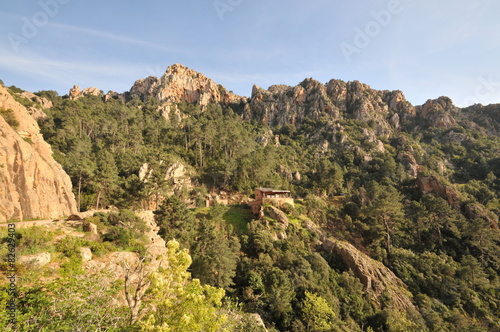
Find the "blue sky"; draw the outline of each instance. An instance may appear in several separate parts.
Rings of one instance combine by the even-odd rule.
[[[410,102],[416,105],[443,95],[449,96],[458,105],[500,103],[500,2],[496,0],[390,0],[354,1],[316,0],[146,0],[142,1],[114,0],[18,0],[3,3],[0,9],[0,77],[6,85],[15,85],[28,91],[55,90],[64,95],[75,83],[82,88],[94,86],[104,91],[128,91],[136,79],[152,75],[161,76],[170,64],[180,63],[200,72],[238,94],[250,96],[253,83],[265,88],[273,84],[296,85],[309,76],[323,83],[333,78],[347,81],[358,80],[380,90],[402,90]]]

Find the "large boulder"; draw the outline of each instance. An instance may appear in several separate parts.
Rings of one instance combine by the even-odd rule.
[[[79,248],[82,259],[84,262],[92,260],[92,253],[90,248],[84,247]]]
[[[20,256],[18,261],[20,264],[29,265],[29,266],[37,268],[42,267],[50,263],[51,259],[51,254],[47,252],[42,252],[36,254],[30,255]]]

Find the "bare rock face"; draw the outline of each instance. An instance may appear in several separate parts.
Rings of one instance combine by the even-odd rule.
[[[406,288],[405,284],[388,268],[384,264],[369,257],[361,252],[349,243],[326,238],[322,239],[324,249],[338,255],[346,265],[360,280],[364,286],[366,291],[371,295],[375,303],[380,305],[380,301],[384,293],[389,294],[393,306],[398,309],[408,311],[417,312],[415,307],[410,298],[411,293]]]
[[[327,115],[332,119],[338,119],[340,110],[328,96],[326,86],[312,79],[307,79],[297,86],[293,87],[282,85],[274,85],[265,90],[255,85],[253,86],[250,107],[246,109],[244,116],[245,120],[256,119],[270,125],[282,126],[287,124],[291,124],[295,125],[303,121],[305,118],[318,119],[323,115]]]
[[[50,263],[51,259],[51,254],[47,252],[42,252],[40,253],[31,255],[21,256],[19,259],[19,263],[22,264],[29,265],[29,266],[37,268],[42,267]]]
[[[95,87],[92,87],[88,88],[84,88],[82,92],[83,96],[102,96],[102,92],[98,89]]]
[[[80,92],[80,88],[78,85],[74,85],[73,88],[70,89],[69,94],[69,98],[72,100],[76,100],[82,97],[87,96],[101,96],[103,95],[101,91],[95,87],[86,88],[81,91]]]
[[[164,169],[164,179],[171,187],[171,190],[166,194],[171,195],[179,195],[184,189],[190,190],[194,187],[192,180],[195,173],[193,169],[179,161],[175,161]],[[139,170],[139,179],[145,183],[149,182],[155,168],[148,163],[144,163]],[[164,198],[162,195],[156,195],[143,202],[143,208],[155,210]],[[165,164],[161,161],[160,165]]]
[[[36,107],[28,107],[27,109],[29,114],[37,121],[43,119],[47,118],[47,117],[46,113]]]
[[[137,97],[144,100],[148,97],[152,97],[163,103],[169,104],[181,102],[193,103],[204,107],[211,103],[227,105],[245,103],[247,99],[228,91],[222,86],[216,83],[202,74],[179,64],[175,64],[167,68],[165,75],[160,78],[151,76],[147,78],[136,81],[129,94],[132,98]]]
[[[284,212],[277,208],[273,206],[269,206],[266,211],[269,215],[269,216],[277,221],[280,227],[284,229],[288,228],[289,224],[289,222],[288,218]]]
[[[83,224],[83,230],[87,232],[90,232],[91,234],[98,235],[98,230],[97,226],[93,223],[88,221],[84,221]]]
[[[364,286],[365,290],[371,297],[373,301],[377,306],[381,306],[382,299],[387,293],[390,298],[390,304],[393,308],[404,311],[411,314],[419,314],[411,299],[411,295],[403,281],[396,276],[392,271],[381,262],[373,259],[368,256],[349,243],[331,238],[326,235],[323,230],[316,225],[313,221],[307,218],[301,218],[303,222],[304,227],[311,232],[319,235],[318,243],[324,250],[337,256],[343,261],[347,268],[351,270]]]
[[[104,101],[109,102],[107,101],[115,100],[119,100],[123,102],[127,101],[124,94],[119,94],[118,92],[114,91],[109,91],[108,93],[104,95]]]
[[[451,206],[460,211],[460,198],[457,192],[451,187],[446,185],[439,180],[436,176],[432,175],[427,175],[420,171],[418,172],[417,179],[417,185],[422,194],[433,194],[446,200]]]
[[[14,219],[19,220],[31,218],[54,218],[75,213],[77,209],[70,179],[59,164],[53,159],[51,147],[44,141],[37,123],[30,115],[25,107],[15,101],[6,88],[0,85],[0,109],[10,109],[19,123],[17,128],[11,127],[0,115],[0,221]]]
[[[340,80],[330,80],[327,84],[323,84],[313,79],[309,78],[294,87],[282,85],[273,85],[266,90],[254,85],[249,107],[244,110],[243,118],[247,120],[255,119],[272,126],[299,125],[306,119],[320,120],[325,119],[330,122],[334,122],[344,118],[349,118],[364,121],[373,121],[376,125],[376,134],[386,136],[410,118],[415,116],[415,109],[405,98],[401,91],[380,91],[372,89],[367,85],[356,81],[346,83]]]
[[[498,230],[499,218],[496,214],[492,212],[487,210],[482,204],[475,202],[473,203],[469,203],[464,206],[464,215],[471,220],[480,219],[484,220],[490,223],[491,227]]]
[[[447,97],[441,97],[435,100],[428,100],[425,104],[418,108],[419,115],[423,118],[429,120],[431,124],[435,127],[442,128],[450,128],[457,124],[457,123],[454,117],[458,115],[458,108],[454,106],[452,100]]]
[[[75,100],[81,97],[82,95],[80,89],[81,88],[77,85],[74,85],[73,88],[70,89],[69,93],[69,97],[71,100]]]
[[[173,186],[173,191],[177,192],[183,189],[183,187],[190,189],[193,187],[192,181],[193,171],[180,161],[174,161],[165,171],[165,175],[164,179]],[[139,171],[139,178],[141,181],[148,182],[152,174],[153,170],[150,164],[144,163],[141,167]]]
[[[86,262],[92,260],[92,253],[90,248],[85,247],[81,247],[79,250],[83,261]]]
[[[182,163],[178,161],[170,166],[167,170],[165,176],[165,180],[172,183],[174,187],[175,192],[182,190],[183,187],[189,188],[193,187],[190,174],[193,173]]]
[[[25,91],[20,94],[21,97],[28,99],[37,103],[40,104],[43,109],[47,109],[53,107],[53,103],[49,100],[43,97],[40,97],[31,92],[27,91]]]
[[[481,130],[481,129],[486,130],[485,134],[490,135],[500,135],[500,104],[495,104],[483,106],[483,105],[476,104],[465,109],[461,112],[466,118],[465,124],[467,128],[468,127]]]
[[[158,264],[162,257],[166,255],[167,253],[166,241],[162,237],[158,235],[159,227],[154,219],[154,215],[152,211],[143,211],[136,214],[145,221],[147,226],[149,230],[145,234],[145,235],[150,243],[147,247],[148,249],[148,253],[152,259],[152,263],[157,262]]]

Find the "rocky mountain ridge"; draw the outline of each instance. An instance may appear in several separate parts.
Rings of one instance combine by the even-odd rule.
[[[69,92],[69,98],[76,99],[87,95],[102,96],[106,100],[113,98],[125,101],[137,98],[144,100],[151,97],[161,103],[160,110],[168,119],[171,112],[178,112],[175,105],[182,102],[198,105],[203,108],[210,104],[218,104],[224,107],[236,107],[244,120],[256,120],[274,127],[278,127],[291,124],[300,126],[305,119],[317,120],[321,119],[334,122],[343,119],[351,119],[375,123],[376,135],[387,136],[407,125],[418,131],[418,122],[425,122],[429,125],[439,128],[451,128],[459,124],[463,126],[482,130],[489,134],[499,135],[500,129],[500,120],[498,116],[500,105],[475,105],[465,108],[456,107],[448,96],[430,99],[422,105],[413,105],[407,101],[402,91],[376,90],[358,81],[345,82],[334,78],[325,84],[311,78],[306,79],[296,86],[280,85],[272,85],[266,90],[254,84],[250,97],[239,96],[202,74],[178,63],[168,67],[164,75],[160,78],[152,76],[137,80],[129,91],[122,94],[111,91],[105,95],[95,87],[81,90],[75,85]]]

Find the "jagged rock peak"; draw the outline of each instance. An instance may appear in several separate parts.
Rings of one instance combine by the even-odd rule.
[[[280,126],[291,124],[300,124],[304,118],[315,119],[326,119],[332,121],[336,121],[344,117],[365,121],[375,121],[379,126],[378,135],[385,135],[393,129],[397,130],[402,123],[415,116],[415,109],[406,99],[401,91],[382,91],[373,89],[368,85],[357,81],[347,82],[333,79],[325,84],[308,77],[295,87],[283,85],[273,85],[266,90],[254,85],[250,104],[244,115],[245,120],[255,119],[271,125]]]
[[[174,103],[183,102],[194,103],[203,106],[213,103],[226,105],[235,104],[239,104],[247,102],[248,98],[239,96],[227,90],[221,85],[216,83],[202,74],[194,70],[188,68],[180,64],[175,64],[168,67],[164,75],[160,79],[152,76],[145,79],[137,80],[131,89],[130,94],[132,98],[137,97],[143,100],[149,97],[152,97],[163,103]]]
[[[424,105],[417,107],[417,112],[419,116],[430,121],[433,126],[440,128],[450,128],[457,124],[455,117],[459,116],[459,108],[454,105],[452,100],[448,97],[442,96],[437,99],[433,100],[428,100]]]
[[[84,91],[80,91],[80,87],[78,85],[74,85],[69,91],[69,98],[72,100],[76,100],[82,97],[87,96],[101,96],[104,94],[98,88],[94,87],[86,88],[82,90]]]

